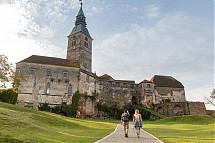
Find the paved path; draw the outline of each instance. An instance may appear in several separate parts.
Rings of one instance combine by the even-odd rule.
[[[119,124],[116,128],[114,132],[100,140],[94,143],[164,143],[152,135],[147,132],[143,130],[140,131],[140,138],[137,138],[136,132],[134,128],[133,130],[133,123],[130,123],[129,127],[128,138],[125,138],[124,135],[124,130],[123,126]]]

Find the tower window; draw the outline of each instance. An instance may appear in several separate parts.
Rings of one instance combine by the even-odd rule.
[[[68,90],[68,95],[72,95],[72,85],[69,85]]]
[[[76,41],[73,41],[72,44],[72,46],[75,46],[76,45]]]
[[[88,43],[86,42],[84,42],[84,46],[88,48]]]
[[[50,92],[50,85],[51,84],[47,83],[46,88],[46,94],[49,94]]]

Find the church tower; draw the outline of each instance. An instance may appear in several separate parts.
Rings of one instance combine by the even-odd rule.
[[[86,18],[83,11],[82,7],[82,3],[81,2],[81,6],[77,16],[76,17],[75,26],[72,30],[72,31],[68,37],[67,57],[68,60],[72,60],[80,64],[80,68],[90,72],[92,71],[92,40],[93,40],[90,35],[86,26],[87,25],[85,20]]]

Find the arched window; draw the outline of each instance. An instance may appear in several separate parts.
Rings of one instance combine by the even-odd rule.
[[[68,95],[72,95],[72,85],[69,85],[68,90]]]
[[[88,41],[88,39],[89,38],[85,37],[85,40]]]
[[[46,88],[46,94],[49,94],[50,92],[50,85],[51,84],[47,83]]]
[[[170,95],[173,96],[173,92],[174,91],[170,90]]]

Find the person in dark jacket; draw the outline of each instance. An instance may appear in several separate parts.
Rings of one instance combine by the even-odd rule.
[[[128,119],[130,115],[127,109],[125,109],[123,114],[121,116],[121,125],[125,126],[124,127],[124,131],[125,137],[128,137],[129,121],[129,119]]]

